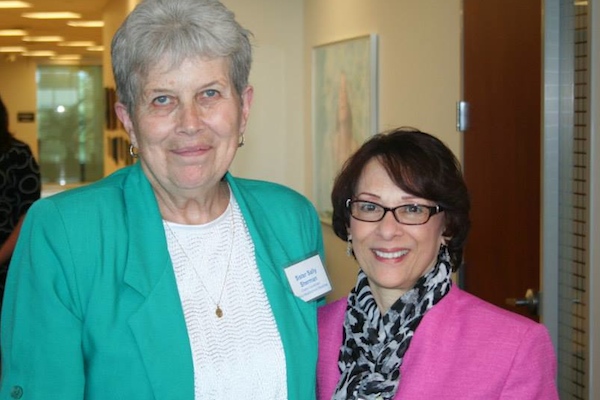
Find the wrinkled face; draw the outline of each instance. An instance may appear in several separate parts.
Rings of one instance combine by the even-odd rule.
[[[434,267],[440,246],[443,242],[444,220],[444,213],[435,214],[424,225],[403,225],[397,222],[391,212],[387,212],[380,222],[363,222],[350,217],[349,232],[352,236],[353,249],[358,263],[367,276],[374,296],[379,305],[381,298],[398,298],[413,287],[418,279]],[[389,208],[416,203],[431,206],[436,205],[428,200],[416,197],[405,192],[394,183],[378,160],[373,159],[365,167],[359,179],[355,195],[356,199],[374,202]]]
[[[165,60],[151,68],[143,86],[141,98],[137,102],[134,116],[130,115],[124,105],[116,104],[117,113],[130,137],[132,144],[137,147],[142,167],[155,189],[173,195],[188,193],[198,189],[214,187],[227,171],[236,153],[239,138],[246,128],[253,91],[249,86],[241,95],[237,94],[230,78],[228,61],[224,57],[210,60],[188,59],[171,69]]]

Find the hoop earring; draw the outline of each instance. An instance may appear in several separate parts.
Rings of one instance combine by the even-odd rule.
[[[137,159],[139,156],[139,154],[136,147],[135,148],[133,144],[130,144],[129,149],[129,153],[132,158]]]
[[[348,257],[352,257],[353,255],[352,239],[352,235],[348,233],[347,242],[346,250],[346,254]]]
[[[244,134],[242,132],[241,137],[241,138],[239,142],[238,141],[238,146],[239,148],[244,146],[245,142]]]

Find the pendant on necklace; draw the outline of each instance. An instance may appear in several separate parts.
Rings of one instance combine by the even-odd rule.
[[[221,309],[218,304],[217,307],[215,311],[216,316],[219,318],[221,318],[223,315],[222,309]]]

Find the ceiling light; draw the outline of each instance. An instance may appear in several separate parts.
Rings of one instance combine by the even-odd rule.
[[[574,1],[574,5],[577,6],[586,6],[588,5],[588,1],[576,1],[578,0]]]
[[[23,13],[21,16],[25,18],[40,19],[74,19],[81,18],[81,15],[76,13],[70,12],[33,12],[29,13]]]
[[[27,32],[25,30],[19,29],[0,29],[0,36],[23,36],[27,35]]]
[[[58,46],[75,47],[86,47],[95,46],[96,43],[92,41],[66,41],[68,42],[64,42],[58,43]]]
[[[20,1],[0,1],[0,9],[17,8],[30,8],[31,4],[26,2]]]
[[[60,36],[26,36],[22,38],[23,41],[28,42],[60,42],[64,40],[64,38]]]
[[[23,56],[38,57],[51,57],[56,55],[57,54],[53,51],[49,51],[42,50],[38,51],[30,51],[22,53]]]
[[[57,55],[51,57],[51,60],[64,61],[70,61],[79,60],[82,58],[81,55]]]
[[[24,47],[18,46],[0,46],[0,53],[20,53],[25,52],[28,50]]]
[[[87,20],[89,21],[71,21],[67,22],[67,25],[73,27],[88,27],[92,28],[97,27],[103,27],[104,25],[104,21],[93,21]]]
[[[98,52],[104,51],[104,46],[89,46],[91,47],[87,47],[86,50],[91,51],[100,51]]]

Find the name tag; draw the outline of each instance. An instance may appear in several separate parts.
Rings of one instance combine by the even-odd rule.
[[[285,272],[294,294],[298,297],[307,302],[320,297],[326,294],[332,290],[331,284],[318,254],[298,263],[286,268]]]

